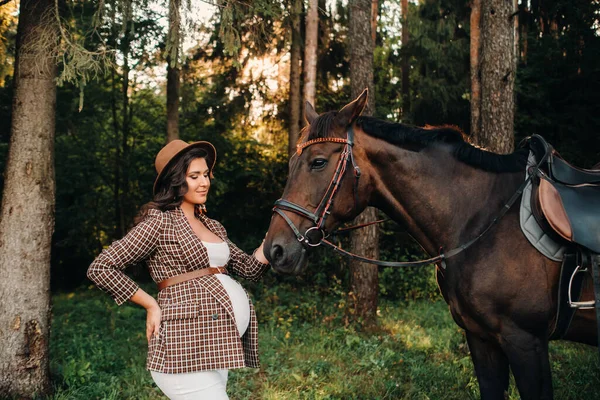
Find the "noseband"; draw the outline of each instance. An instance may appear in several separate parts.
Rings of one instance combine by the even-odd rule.
[[[287,223],[293,231],[299,242],[306,246],[315,247],[321,245],[328,235],[325,229],[325,224],[335,197],[347,168],[347,164],[351,163],[354,170],[355,181],[354,182],[354,193],[355,209],[358,202],[357,193],[358,181],[361,174],[360,168],[356,164],[353,155],[352,150],[354,143],[354,131],[352,125],[348,129],[346,138],[319,138],[297,144],[297,155],[300,156],[305,148],[313,144],[326,142],[343,143],[344,145],[333,176],[323,197],[316,209],[313,213],[301,206],[284,199],[276,200],[273,211],[279,214]],[[304,234],[301,233],[283,211],[292,212],[312,221],[314,225],[306,230]],[[318,234],[316,242],[311,240],[311,234],[313,235]]]

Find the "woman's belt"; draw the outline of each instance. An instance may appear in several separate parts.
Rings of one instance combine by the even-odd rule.
[[[165,288],[176,284],[207,275],[218,274],[222,273],[227,275],[227,270],[223,265],[218,267],[212,267],[195,270],[183,274],[177,275],[157,283],[158,289],[159,291]]]

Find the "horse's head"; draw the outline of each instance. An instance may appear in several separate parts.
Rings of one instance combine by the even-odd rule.
[[[265,254],[276,271],[286,273],[300,273],[307,264],[307,250],[319,244],[324,237],[342,222],[353,219],[366,207],[367,202],[363,196],[359,196],[360,189],[366,180],[357,178],[363,173],[358,167],[361,163],[362,152],[353,151],[354,137],[354,123],[361,113],[367,103],[367,89],[358,98],[337,112],[330,112],[318,115],[310,103],[306,102],[304,114],[308,125],[302,130],[296,152],[290,159],[288,179],[281,199],[276,202],[274,212],[265,242]]]

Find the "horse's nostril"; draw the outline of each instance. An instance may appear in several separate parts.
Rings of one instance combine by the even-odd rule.
[[[270,254],[273,262],[277,262],[283,258],[284,254],[284,250],[282,246],[274,244],[271,248]]]

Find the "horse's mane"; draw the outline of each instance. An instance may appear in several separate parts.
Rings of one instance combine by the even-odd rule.
[[[459,128],[452,126],[427,127],[423,128],[381,120],[373,117],[362,116],[357,119],[356,124],[367,134],[412,151],[418,151],[434,145],[443,144],[450,146],[452,154],[457,160],[486,171],[499,173],[506,172],[517,172],[524,171],[528,155],[528,148],[520,149],[510,154],[503,155],[490,152],[470,144],[468,138]],[[311,125],[307,140],[328,136],[337,112],[333,111],[322,114]]]

